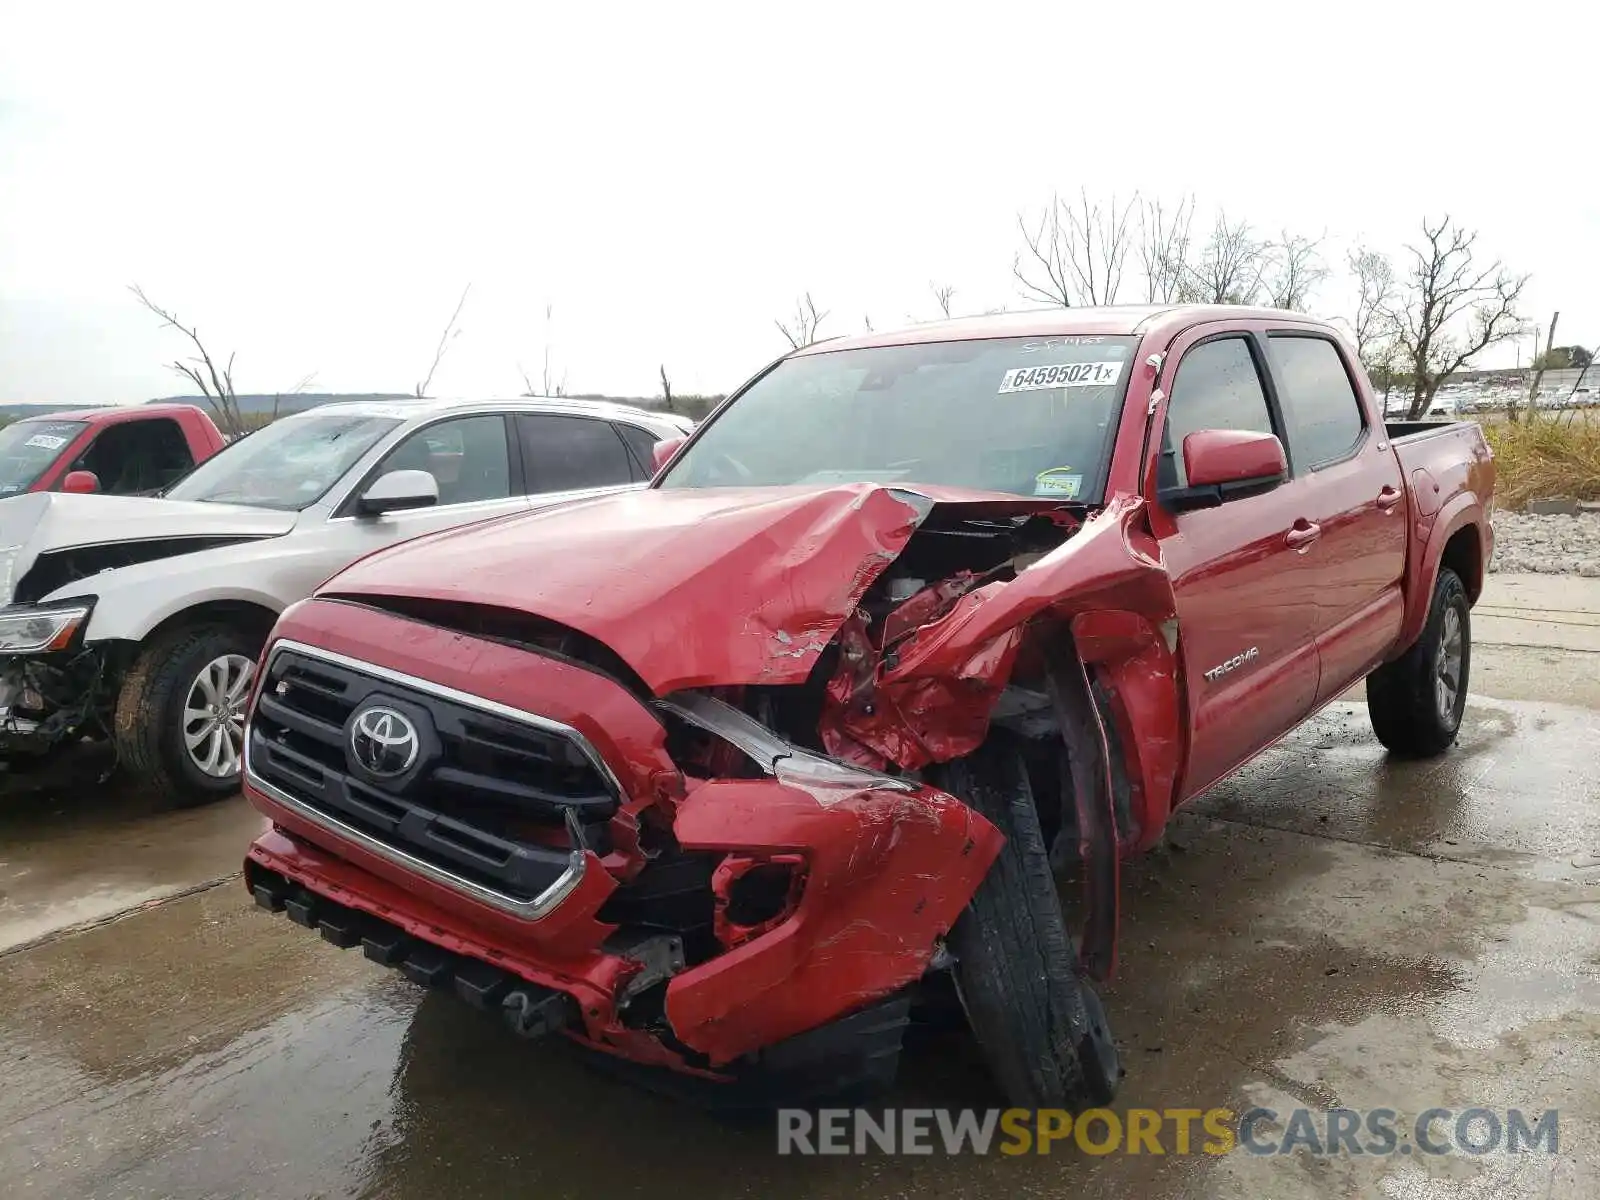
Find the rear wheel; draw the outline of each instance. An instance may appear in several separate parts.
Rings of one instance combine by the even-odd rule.
[[[1367,679],[1367,699],[1372,727],[1381,744],[1394,753],[1418,757],[1438,756],[1455,741],[1463,717],[1469,678],[1471,649],[1470,608],[1461,579],[1450,568],[1441,568],[1422,635],[1403,655],[1372,673]]]
[[[1118,1058],[1099,998],[1082,975],[1063,914],[1024,759],[1018,751],[1003,740],[993,739],[974,754],[939,767],[935,783],[986,817],[1007,838],[1000,854],[952,931],[949,945],[956,958],[954,978],[971,1027],[1008,1102],[1021,1107],[1073,1107],[1110,1102],[1120,1077]]]
[[[162,791],[179,807],[198,805],[230,795],[238,789],[242,765],[244,713],[262,641],[252,633],[226,626],[182,627],[145,645],[123,682],[116,707],[114,733],[120,762],[142,781]]]

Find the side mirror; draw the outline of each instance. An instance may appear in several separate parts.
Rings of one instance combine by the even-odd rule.
[[[1272,434],[1243,430],[1200,430],[1185,436],[1182,447],[1187,487],[1162,492],[1160,498],[1164,506],[1176,510],[1218,506],[1227,501],[1272,490],[1285,480],[1288,470],[1286,456],[1281,441]]]
[[[68,473],[62,481],[61,490],[67,493],[80,494],[94,494],[100,491],[100,481],[95,473],[87,470],[75,470]]]
[[[655,441],[652,450],[652,465],[654,473],[659,474],[666,464],[687,440],[686,434]]]
[[[374,516],[389,512],[422,508],[438,504],[438,483],[428,471],[404,469],[387,472],[374,481],[357,502],[357,510],[360,515]]]

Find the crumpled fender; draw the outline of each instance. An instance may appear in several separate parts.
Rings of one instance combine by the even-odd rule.
[[[719,1064],[811,1028],[911,983],[925,972],[939,938],[948,933],[999,852],[1004,838],[990,822],[958,800],[931,787],[908,791],[808,788],[772,779],[705,781],[690,787],[678,810],[673,832],[685,851],[735,849],[748,857],[804,855],[806,879],[796,912],[773,929],[675,977],[667,988],[666,1014],[677,1038]]]
[[[862,627],[843,631],[841,669],[830,686],[820,725],[826,747],[833,755],[879,770],[889,761],[909,770],[959,757],[976,749],[987,735],[990,711],[1010,678],[1027,624],[1042,615],[1071,622],[1083,637],[1084,658],[1101,666],[1121,695],[1122,740],[1134,756],[1130,763],[1147,817],[1141,824],[1158,835],[1181,762],[1174,597],[1156,542],[1144,526],[1142,497],[1120,496],[1087,522],[1074,536],[1008,581],[974,588],[875,662]],[[1174,630],[1170,642],[1161,629]]]

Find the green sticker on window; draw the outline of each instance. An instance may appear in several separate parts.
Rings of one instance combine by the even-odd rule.
[[[1069,466],[1045,470],[1036,475],[1034,493],[1038,497],[1058,497],[1066,499],[1076,499],[1080,493],[1083,479],[1082,474],[1074,472]]]

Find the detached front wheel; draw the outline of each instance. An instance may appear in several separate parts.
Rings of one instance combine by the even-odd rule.
[[[229,795],[238,790],[242,767],[245,711],[261,645],[258,636],[225,625],[181,628],[144,646],[123,682],[116,708],[114,729],[119,761],[142,781],[166,793],[179,808],[200,805]]]
[[[1110,1102],[1120,1078],[1119,1062],[1101,1002],[1082,973],[1067,929],[1024,758],[1002,740],[993,739],[974,754],[939,767],[935,783],[991,821],[1007,839],[999,855],[949,937],[957,988],[970,1025],[1008,1102],[1016,1107],[1076,1107]]]

